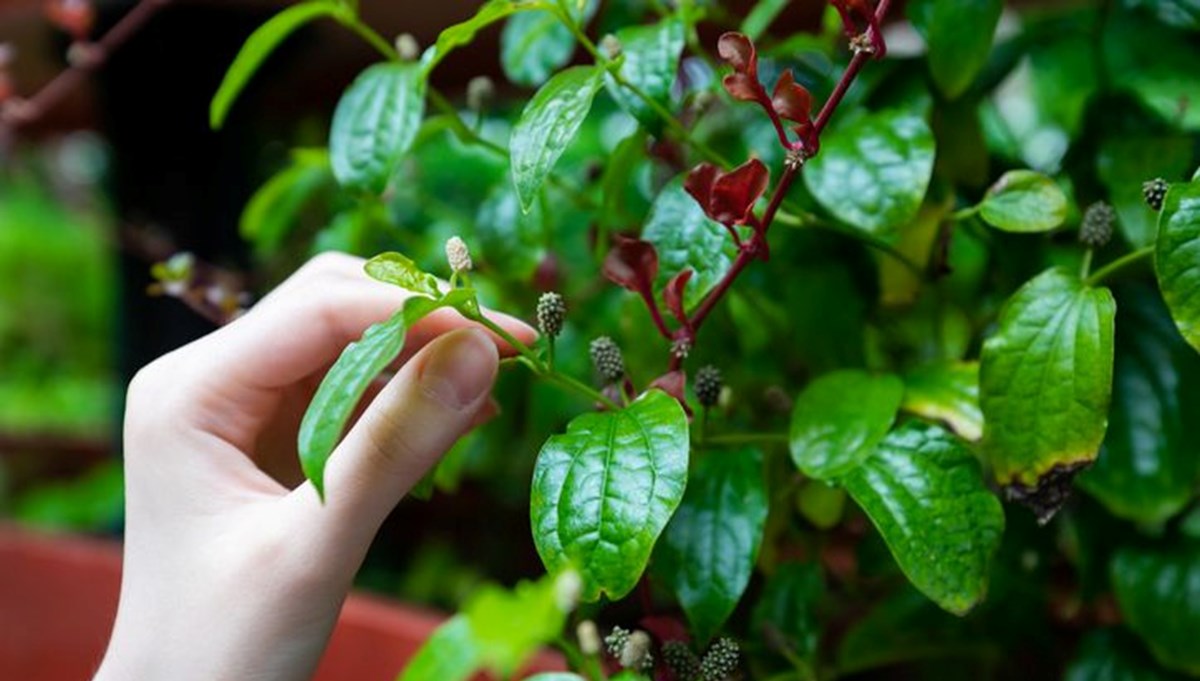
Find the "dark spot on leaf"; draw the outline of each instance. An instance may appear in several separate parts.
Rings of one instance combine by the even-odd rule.
[[[1076,462],[1074,463],[1057,465],[1041,477],[1035,485],[1027,486],[1020,483],[1013,483],[1005,488],[1005,495],[1008,500],[1017,502],[1027,507],[1036,515],[1039,525],[1046,525],[1070,497],[1075,476],[1091,464],[1088,462]]]

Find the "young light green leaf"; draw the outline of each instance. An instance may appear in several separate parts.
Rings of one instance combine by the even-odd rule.
[[[442,31],[433,45],[425,51],[420,60],[423,77],[427,78],[431,71],[454,49],[471,43],[479,31],[517,12],[539,9],[548,9],[552,7],[552,3],[533,0],[487,0],[470,19],[451,26]]]
[[[434,679],[441,681],[466,681],[481,667],[481,654],[471,630],[470,622],[465,614],[458,614],[442,624],[421,647],[399,676],[396,681],[428,681]]]
[[[565,434],[552,436],[544,445],[536,460],[531,495],[531,524],[538,552],[550,573],[572,567],[583,577],[583,601],[596,601],[603,592],[616,601],[632,591],[645,568],[655,542],[682,499],[687,477],[689,438],[687,418],[677,400],[660,391],[652,390],[621,411],[584,414],[571,421]]]
[[[411,292],[436,298],[441,295],[436,278],[420,269],[413,261],[400,253],[387,252],[377,255],[365,263],[364,268],[368,276],[381,282],[395,285]]]
[[[990,225],[1004,231],[1020,233],[1032,233],[1049,231],[1061,225],[1065,219],[1067,210],[1067,200],[1060,188],[1047,176],[1027,169],[1006,172],[988,191],[979,208],[980,217]]]
[[[1108,289],[1087,287],[1074,274],[1054,268],[1034,278],[1012,296],[1001,312],[997,332],[986,340],[982,353],[980,388],[982,412],[984,416],[983,451],[1001,485],[1035,487],[1054,470],[1070,471],[1095,459],[1105,433],[1112,382],[1115,303]]]
[[[1150,178],[1161,177],[1173,182],[1184,176],[1189,169],[1192,155],[1188,138],[1180,136],[1136,137],[1120,136],[1105,141],[1100,148],[1097,158],[1097,174],[1108,191],[1109,199],[1119,215],[1118,229],[1132,247],[1138,248],[1153,244],[1156,238],[1158,214],[1147,205],[1142,193],[1142,183]]]
[[[666,108],[670,101],[671,89],[675,81],[685,40],[683,23],[676,18],[668,17],[656,24],[644,26],[633,26],[622,28],[615,34],[621,45],[624,59],[619,72],[623,79],[640,89],[645,94]],[[643,99],[619,84],[612,75],[606,73],[605,79],[608,92],[619,105],[638,120],[645,129],[656,135],[661,129],[662,120],[655,110]]]
[[[659,549],[656,571],[676,595],[699,641],[706,641],[719,631],[740,600],[752,574],[762,537],[768,506],[761,451],[750,449],[709,454],[695,467],[682,502],[668,525]]]
[[[1186,416],[1200,413],[1200,357],[1180,337],[1157,293],[1141,285],[1118,290],[1118,305],[1122,319],[1116,330],[1116,361],[1110,422],[1103,448],[1095,465],[1079,476],[1079,485],[1098,499],[1114,515],[1148,525],[1158,525],[1183,510],[1192,499],[1200,479],[1200,433]]]
[[[252,33],[238,53],[225,75],[210,105],[210,126],[215,130],[221,128],[229,110],[249,80],[275,48],[285,39],[302,26],[318,18],[327,16],[343,20],[350,18],[349,11],[343,3],[320,0],[311,0],[290,7],[278,13]]]
[[[794,402],[790,432],[790,447],[792,458],[797,467],[808,476],[825,481],[835,481],[859,466],[872,452],[889,431],[904,395],[904,384],[898,377],[889,374],[876,376],[860,370],[845,370],[824,375],[809,384]]]
[[[928,47],[928,62],[933,79],[947,99],[955,99],[967,90],[985,63],[991,50],[993,37],[1003,9],[1003,0],[988,0],[965,2],[959,0],[930,0],[932,7],[927,10],[928,25],[923,27]]]
[[[263,254],[275,251],[288,233],[298,222],[303,209],[310,204],[315,196],[335,185],[327,152],[320,150],[300,149],[293,153],[291,163],[260,187],[251,198],[242,213],[239,226],[242,237],[252,242],[256,251]]]
[[[943,422],[958,435],[969,441],[977,441],[982,437],[983,418],[979,405],[979,364],[975,362],[945,362],[925,365],[910,371],[904,375],[905,391],[901,409],[924,418]]]
[[[953,436],[938,427],[909,422],[887,436],[867,459],[846,475],[842,483],[855,502],[867,513],[887,544],[900,567],[914,586],[945,610],[962,616],[985,597],[991,560],[999,545],[1006,518],[999,502],[985,484],[977,460]]]
[[[746,16],[739,31],[753,41],[758,39],[770,25],[788,5],[788,0],[758,0],[754,7]]]
[[[556,594],[556,578],[548,576],[536,582],[521,582],[511,591],[495,586],[486,586],[471,597],[464,609],[482,665],[501,678],[509,678],[542,646],[556,639],[562,632],[570,608],[563,608]]]
[[[659,257],[659,272],[656,287],[660,292],[670,279],[685,269],[693,269],[693,274],[685,290],[684,301],[686,307],[691,308],[700,303],[704,297],[728,272],[736,255],[736,249],[727,232],[720,224],[708,218],[701,207],[683,188],[683,178],[679,177],[664,187],[653,204],[641,237],[654,245]]]
[[[367,68],[344,93],[335,110],[330,135],[330,151],[333,170],[339,182],[346,187],[376,193],[384,191],[399,162],[411,146],[419,129],[425,106],[426,83],[418,66],[412,63],[382,63]]]
[[[1158,237],[1156,247],[1155,268],[1163,297],[1180,332],[1190,345],[1200,351],[1200,180],[1189,183],[1172,185],[1166,196],[1158,224]]]
[[[807,164],[804,175],[807,187],[822,206],[840,220],[871,234],[886,236],[914,218],[923,200],[932,175],[934,159],[934,137],[923,117],[909,111],[891,110],[862,116],[833,130],[823,138],[820,153]]]
[[[516,13],[508,19],[501,34],[501,64],[506,75],[514,84],[526,86],[537,86],[542,84],[556,71],[568,63],[575,51],[576,41],[571,29],[560,21],[557,11],[547,10]],[[576,23],[583,24],[590,20],[598,7],[596,0],[588,0],[581,6],[573,0],[566,5]]]
[[[1196,634],[1200,629],[1200,547],[1192,541],[1183,546],[1170,549],[1126,549],[1117,553],[1111,565],[1111,576],[1114,594],[1126,624],[1146,643],[1154,657],[1164,666],[1195,676],[1200,674],[1200,648],[1196,644]]]
[[[567,147],[574,138],[591,108],[594,97],[602,82],[603,71],[598,67],[579,66],[562,71],[549,80],[527,104],[513,130],[510,142],[512,176],[523,210],[529,211],[547,177]]]

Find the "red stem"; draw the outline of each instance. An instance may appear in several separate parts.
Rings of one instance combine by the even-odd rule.
[[[672,340],[673,336],[671,332],[668,328],[655,300],[652,292],[648,290],[642,290],[640,293],[646,305],[657,328],[662,336],[668,340]]]

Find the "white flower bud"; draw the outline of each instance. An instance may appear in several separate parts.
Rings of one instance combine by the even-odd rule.
[[[464,241],[458,236],[454,236],[447,240],[445,247],[445,251],[448,263],[453,272],[458,273],[473,270],[473,264],[468,247]]]
[[[396,38],[395,43],[396,50],[401,59],[407,61],[412,61],[418,58],[420,53],[420,47],[415,37],[411,34],[407,33],[403,33]]]
[[[577,625],[576,634],[581,651],[584,655],[591,656],[597,655],[600,651],[601,647],[601,642],[596,624],[591,620],[583,620]]]
[[[556,602],[560,610],[565,613],[571,612],[578,605],[582,591],[583,585],[580,575],[572,569],[562,573],[556,578],[554,587]]]

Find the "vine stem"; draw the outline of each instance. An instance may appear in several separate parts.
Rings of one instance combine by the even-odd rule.
[[[1099,269],[1085,279],[1085,285],[1095,285],[1104,281],[1116,273],[1147,258],[1152,257],[1156,248],[1152,245],[1138,249],[1119,258]]]

